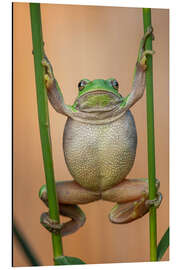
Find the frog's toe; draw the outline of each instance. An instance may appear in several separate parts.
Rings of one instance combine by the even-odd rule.
[[[43,212],[40,218],[40,223],[50,232],[58,234],[61,232],[63,225],[64,224],[59,224],[57,221],[53,220],[49,217],[49,213],[48,212],[44,212],[44,214]]]
[[[153,33],[153,28],[151,24],[149,27],[148,25],[145,35],[147,35],[147,36]]]
[[[46,55],[44,55],[41,62],[45,69],[45,81],[47,81],[47,79],[52,80],[54,79],[53,70],[51,64],[48,59]]]
[[[118,203],[114,206],[109,215],[109,218],[112,223],[115,223],[120,224],[132,222],[132,221],[141,217],[147,213],[149,209],[149,205],[146,204],[146,198],[144,197],[139,200],[131,202],[118,204]]]
[[[155,181],[156,189],[158,190],[160,186],[160,182],[157,178]]]
[[[44,66],[47,73],[51,72],[52,70],[51,64],[50,63],[47,57],[45,56],[44,55],[41,62],[43,66]]]
[[[162,197],[163,198],[161,193],[159,192],[157,192],[157,194],[156,198],[152,200],[148,200],[146,201],[146,205],[149,207],[153,205],[154,206],[157,208],[159,207],[162,201]]]
[[[150,24],[150,26],[148,26],[145,33],[143,37],[144,42],[146,41],[149,35],[152,35],[152,39],[154,40],[153,28]],[[144,43],[142,44],[144,45]]]
[[[147,69],[146,60],[147,62],[147,55],[152,55],[156,52],[152,50],[145,50],[142,54],[142,56],[139,62],[139,63],[141,67],[144,71]]]

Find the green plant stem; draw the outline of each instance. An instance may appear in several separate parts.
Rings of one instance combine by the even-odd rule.
[[[40,5],[39,3],[30,3],[31,28],[32,30],[33,51],[34,59],[35,75],[37,96],[39,124],[42,150],[44,164],[44,168],[46,179],[47,190],[48,196],[48,202],[50,218],[60,223],[59,216],[59,212],[56,195],[56,189],[55,184],[53,164],[52,155],[52,150],[50,134],[49,117],[48,111],[47,96],[45,87],[44,82],[44,69],[41,63],[43,55],[43,44],[41,20]],[[63,255],[62,241],[61,236],[56,234],[52,233],[53,253],[55,258]]]
[[[37,260],[36,256],[33,251],[31,247],[28,243],[21,231],[15,222],[14,220],[13,222],[13,232],[20,245],[28,260],[31,266],[40,266],[42,265],[38,259]]]
[[[147,65],[148,67],[146,73],[146,93],[147,115],[147,130],[148,152],[148,168],[149,190],[149,199],[152,200],[156,198],[156,188],[155,181],[156,177],[155,172],[155,150],[154,127],[154,115],[153,92],[153,81],[152,60],[152,56],[148,54],[147,59]],[[149,214],[150,230],[150,260],[153,261],[157,261],[157,240],[156,217],[156,208],[153,206],[151,206]],[[151,9],[149,8],[143,8],[144,33],[145,31],[146,33],[147,27],[151,25]],[[146,43],[145,49],[148,50],[152,50],[152,36],[149,36]]]

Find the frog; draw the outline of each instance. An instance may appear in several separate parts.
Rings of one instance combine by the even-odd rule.
[[[118,81],[114,78],[88,80],[90,79],[83,79],[79,82],[78,87],[79,93],[72,106],[65,104],[62,92],[54,75],[52,66],[45,53],[42,60],[42,64],[44,68],[44,78],[48,99],[55,111],[67,117],[63,137],[63,146],[65,161],[68,169],[74,180],[56,181],[56,189],[57,199],[59,206],[59,214],[69,218],[70,220],[60,224],[50,218],[49,212],[42,213],[40,220],[41,224],[49,231],[64,236],[71,234],[75,232],[85,224],[86,217],[79,205],[87,204],[100,200],[114,202],[115,204],[109,214],[109,221],[115,224],[126,224],[144,216],[153,204],[158,209],[162,200],[162,195],[159,191],[160,181],[156,178],[155,183],[157,191],[156,197],[153,201],[149,199],[148,180],[143,178],[132,179],[126,178],[133,166],[135,160],[137,144],[137,134],[135,122],[130,109],[143,95],[145,88],[145,73],[147,69],[147,55],[151,55],[155,52],[151,50],[145,50],[145,46],[147,39],[150,35],[154,38],[152,25],[151,25],[141,39],[134,75],[131,92],[125,98],[120,94]],[[39,194],[40,198],[48,208],[47,186],[43,185],[40,189]]]

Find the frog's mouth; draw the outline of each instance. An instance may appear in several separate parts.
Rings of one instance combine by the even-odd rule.
[[[114,110],[117,106],[117,105],[121,103],[122,99],[121,97],[111,92],[103,90],[93,90],[93,91],[85,93],[77,99],[75,103],[76,105],[76,109],[83,112],[98,112],[103,111],[105,112]]]

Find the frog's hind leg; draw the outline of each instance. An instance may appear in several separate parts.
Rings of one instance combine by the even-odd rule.
[[[80,227],[84,225],[86,218],[83,212],[77,204],[83,204],[92,202],[100,199],[100,194],[98,193],[86,190],[74,181],[62,181],[56,183],[57,198],[59,203],[59,209],[60,215],[62,215],[70,218],[70,221],[60,224],[50,219],[49,213],[43,213],[40,219],[41,223],[45,228],[51,232],[57,233],[61,233],[62,237],[73,233],[79,229]],[[45,184],[40,190],[39,195],[43,202],[48,206],[47,191]]]
[[[143,216],[148,212],[150,207],[152,203],[157,207],[160,205],[162,198],[161,194],[158,191],[157,195],[157,199],[153,202],[148,199],[148,183],[147,179],[124,179],[121,183],[110,189],[103,192],[101,197],[105,200],[114,202],[118,203],[113,207],[109,215],[109,218],[112,223],[128,223]],[[159,188],[159,182],[157,179],[156,184],[157,188]]]

